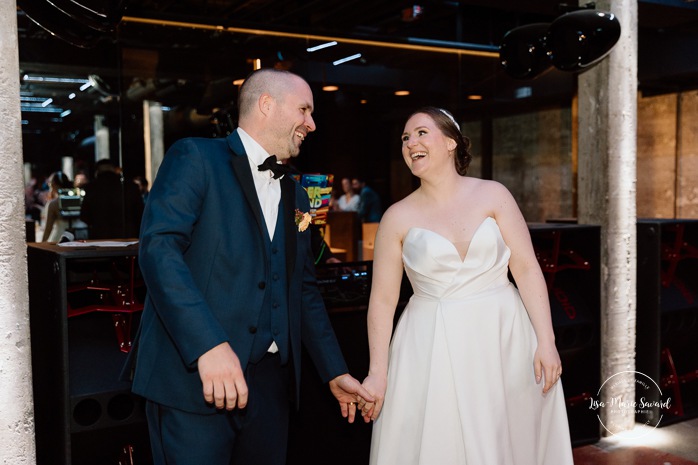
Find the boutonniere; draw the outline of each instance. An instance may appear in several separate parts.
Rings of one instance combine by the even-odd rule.
[[[312,222],[312,216],[306,212],[304,213],[297,209],[295,211],[295,223],[298,227],[298,231],[301,232],[305,231]]]

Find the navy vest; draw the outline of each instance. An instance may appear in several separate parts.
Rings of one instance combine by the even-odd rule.
[[[271,241],[264,222],[264,240],[268,262],[264,300],[261,309],[251,353],[250,362],[258,362],[266,354],[273,340],[275,341],[279,349],[282,365],[288,361],[289,349],[289,332],[288,287],[286,271],[286,256],[283,205],[281,201],[275,229],[274,237]]]

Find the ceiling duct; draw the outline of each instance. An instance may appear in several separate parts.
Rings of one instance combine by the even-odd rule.
[[[17,0],[18,7],[33,21],[53,35],[75,46],[82,48],[93,48],[105,33],[113,33],[121,20],[128,0],[81,0],[82,3],[72,0]]]

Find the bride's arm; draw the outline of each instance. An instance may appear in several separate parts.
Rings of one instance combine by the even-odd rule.
[[[538,345],[534,361],[534,369],[537,382],[543,377],[545,381],[543,392],[547,392],[557,380],[562,369],[559,355],[556,349],[547,287],[543,274],[536,258],[527,224],[513,197],[505,187],[497,183],[492,183],[492,197],[496,202],[494,207],[495,217],[505,242],[511,251],[509,266],[537,337]]]
[[[402,258],[402,236],[396,216],[389,209],[383,217],[377,231],[374,252],[371,294],[370,295],[367,320],[370,358],[369,372],[363,386],[376,398],[375,404],[368,404],[362,412],[366,421],[376,419],[382,407],[384,395],[387,385],[387,376],[389,348],[393,327],[393,321],[396,307],[398,302],[403,271]]]

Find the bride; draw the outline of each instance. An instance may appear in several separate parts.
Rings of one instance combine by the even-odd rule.
[[[408,464],[541,465],[565,465],[573,463],[563,391],[559,379],[563,369],[555,344],[546,284],[534,253],[526,223],[512,195],[499,183],[465,176],[470,161],[469,144],[450,112],[429,106],[409,116],[402,137],[402,155],[408,167],[421,181],[419,188],[385,212],[376,237],[372,288],[368,312],[370,367],[364,386],[377,399],[375,403],[358,402],[366,421],[374,420],[370,464],[375,465]],[[404,266],[414,292],[392,336],[394,315]],[[509,269],[515,279],[517,288],[507,278]]]

